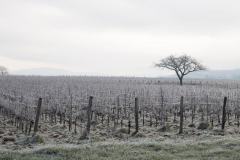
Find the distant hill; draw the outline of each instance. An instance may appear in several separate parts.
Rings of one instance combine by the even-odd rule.
[[[185,77],[188,77],[186,78],[202,79],[233,79],[240,80],[240,69],[235,69],[233,70],[217,70],[201,71],[192,73]]]
[[[66,70],[51,68],[31,68],[33,69],[29,69],[16,71],[11,72],[11,74],[16,75],[33,75],[48,76],[53,76],[68,75],[75,75],[77,74]]]

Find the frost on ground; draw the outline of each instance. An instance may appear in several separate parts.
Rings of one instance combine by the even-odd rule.
[[[79,159],[114,159],[118,160],[125,159],[172,159],[239,159],[240,155],[240,137],[238,137],[238,128],[229,126],[225,130],[224,134],[217,129],[200,130],[195,127],[188,127],[186,123],[184,130],[184,134],[180,135],[177,134],[178,128],[178,124],[173,125],[163,132],[159,127],[141,127],[139,133],[135,136],[128,135],[125,129],[118,129],[114,132],[108,132],[109,130],[106,126],[98,125],[92,128],[90,139],[86,140],[79,140],[80,133],[69,132],[67,128],[59,124],[55,125],[45,124],[39,129],[38,138],[33,139],[31,135],[26,135],[14,127],[5,120],[0,117],[1,121],[0,138],[2,144],[4,137],[10,137],[14,138],[14,141],[10,141],[0,145],[0,160],[6,159],[11,160],[15,159],[20,160],[26,160],[30,159],[41,160],[50,159],[55,160],[62,160],[66,159],[70,160]]]
[[[137,138],[129,139],[128,141],[108,140],[104,142],[100,142],[90,143],[75,145],[68,145],[64,144],[60,145],[49,145],[38,147],[32,150],[10,151],[1,151],[1,159],[6,159],[13,160],[11,159],[28,160],[32,159],[39,160],[43,160],[47,159],[60,160],[69,159],[67,160],[84,159],[101,159],[99,160],[112,159],[120,160],[129,159],[144,160],[147,159],[151,160],[158,159],[190,159],[239,159],[240,155],[240,138],[237,136],[218,136],[210,137],[212,136],[186,137],[182,137],[180,136],[175,139],[161,138],[157,139]]]
[[[51,146],[67,146],[77,146],[85,144],[94,144],[98,142],[103,143],[115,142],[116,144],[132,141],[131,144],[137,139],[141,139],[140,143],[141,142],[149,141],[153,142],[156,141],[178,143],[193,142],[200,139],[202,141],[206,139],[209,140],[209,139],[213,140],[216,138],[221,137],[223,140],[225,134],[226,137],[238,135],[239,131],[238,127],[227,125],[225,130],[223,133],[220,129],[220,125],[216,124],[215,128],[210,128],[202,130],[197,127],[189,127],[190,122],[187,120],[185,120],[184,124],[184,132],[182,135],[178,135],[179,121],[173,122],[173,120],[169,118],[169,123],[166,123],[166,129],[163,130],[161,126],[151,126],[140,126],[139,132],[135,135],[128,134],[127,126],[115,128],[111,126],[107,126],[100,124],[96,125],[92,127],[89,139],[83,140],[80,139],[82,133],[79,127],[76,132],[69,132],[68,128],[61,124],[56,124],[52,125],[46,122],[42,121],[39,130],[38,134],[34,136],[23,133],[21,129],[18,129],[10,123],[8,119],[4,119],[1,115],[0,117],[0,149],[2,150],[17,151],[27,149],[35,149],[40,147]],[[131,132],[133,134],[134,127]]]

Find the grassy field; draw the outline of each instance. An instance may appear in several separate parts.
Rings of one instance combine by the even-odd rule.
[[[42,148],[33,150],[13,152],[7,151],[1,152],[0,157],[1,160],[77,160],[75,159],[82,160],[129,160],[127,159],[136,160],[155,160],[159,159],[164,160],[172,160],[170,159],[178,160],[187,159],[192,160],[197,159],[204,160],[211,159],[211,160],[215,159],[219,160],[224,159],[240,159],[240,140],[237,136],[233,137],[229,136],[225,137],[220,135],[219,137],[199,138],[192,138],[188,139],[179,137],[178,139],[173,140],[169,139],[163,140],[136,139],[123,142],[117,142],[113,141],[101,142],[89,144],[84,144],[77,146],[46,146]]]

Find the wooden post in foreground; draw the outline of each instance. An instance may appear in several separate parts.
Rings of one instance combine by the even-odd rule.
[[[42,103],[42,98],[39,98],[37,108],[35,121],[34,126],[34,136],[36,134],[38,130],[38,126],[40,115]]]
[[[129,116],[128,125],[128,134],[132,133],[131,132],[131,121]]]
[[[87,137],[90,133],[91,121],[92,107],[93,96],[90,96],[89,98],[89,102],[87,112],[87,125],[86,127]]]
[[[81,139],[85,139],[89,138],[90,131],[91,125],[91,120],[92,110],[93,96],[90,96],[89,99],[87,110],[87,121],[86,128],[82,134],[80,138]]]
[[[181,96],[180,107],[180,123],[179,134],[182,134],[183,132],[183,114],[184,110],[183,101],[183,96]]]
[[[225,127],[226,117],[226,107],[227,101],[227,97],[224,97],[223,109],[222,116],[222,124],[221,128],[223,131]]]
[[[139,109],[138,98],[135,98],[135,132],[132,134],[134,134],[138,133],[139,129]]]

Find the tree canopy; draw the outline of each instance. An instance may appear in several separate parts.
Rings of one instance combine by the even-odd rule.
[[[3,75],[8,75],[8,69],[6,67],[2,66],[0,66],[0,75],[5,76]]]
[[[167,69],[171,70],[175,72],[180,82],[180,86],[181,85],[183,84],[183,80],[184,76],[188,75],[189,73],[198,71],[203,70],[204,70],[208,69],[195,59],[190,56],[186,55],[179,56],[179,57],[171,55],[161,60],[160,61],[160,62],[155,64],[155,66],[160,68]]]

